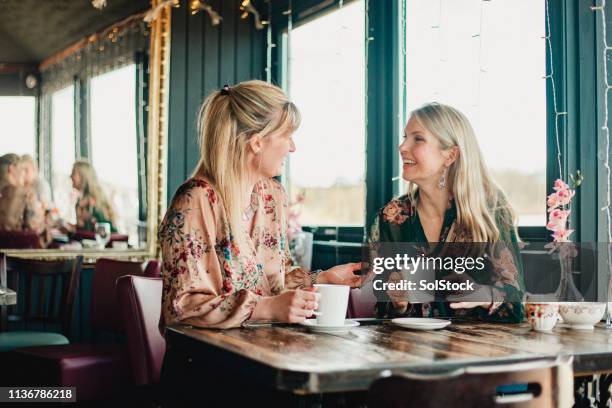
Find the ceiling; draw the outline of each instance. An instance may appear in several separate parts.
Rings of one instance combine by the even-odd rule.
[[[131,15],[150,7],[150,0],[107,0],[107,6],[101,10],[95,9],[91,4],[91,0],[0,0],[0,63],[39,63],[46,58],[64,49],[75,42]]]

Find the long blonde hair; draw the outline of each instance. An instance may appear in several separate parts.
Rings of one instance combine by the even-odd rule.
[[[82,197],[88,197],[95,200],[95,207],[102,211],[105,218],[109,220],[115,225],[115,214],[111,203],[104,192],[99,182],[96,171],[91,164],[85,161],[76,161],[73,165],[73,171],[77,171],[81,177],[82,189]]]
[[[265,137],[281,129],[296,130],[300,123],[300,115],[298,110],[281,89],[271,84],[257,80],[250,80],[214,92],[206,98],[199,112],[198,125],[201,158],[192,175],[207,178],[216,189],[222,200],[232,233],[239,243],[245,239],[241,226],[242,211],[248,204],[250,197],[245,197],[245,191],[248,180],[247,153],[248,141],[255,134]]]
[[[16,154],[12,153],[7,153],[7,154],[0,156],[0,190],[6,186],[12,184],[9,180],[9,175],[10,167],[14,166],[18,168],[21,160],[20,156]]]
[[[459,149],[458,158],[448,167],[447,184],[450,192],[454,195],[457,211],[457,226],[469,234],[473,242],[492,243],[501,240],[505,241],[511,239],[506,235],[511,231],[516,232],[516,215],[504,192],[492,178],[483,159],[474,131],[467,117],[455,108],[439,103],[429,103],[411,112],[411,116],[436,137],[440,144],[442,150],[447,150],[456,145]],[[417,186],[413,183],[409,183],[408,192],[414,203],[417,199]],[[499,227],[504,228],[502,232]]]

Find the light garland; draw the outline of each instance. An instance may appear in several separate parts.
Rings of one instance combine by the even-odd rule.
[[[91,2],[93,7],[99,10],[101,10],[107,6],[107,1],[105,0],[92,0]]]
[[[158,18],[162,10],[167,6],[178,7],[180,6],[180,0],[164,0],[151,9],[145,13],[143,20],[149,24]]]
[[[271,84],[272,81],[272,49],[274,45],[272,39],[272,25],[267,22],[266,44],[266,65],[265,69],[266,75],[266,81]],[[272,10],[272,4],[271,0],[268,0],[268,15],[271,22]]]
[[[607,42],[607,36],[606,12],[605,8],[606,4],[606,0],[601,0],[601,5],[590,7],[593,12],[600,12],[602,31],[603,76],[604,100],[604,120],[601,128],[605,138],[605,150],[603,164],[606,171],[606,194],[605,204],[600,210],[605,213],[608,240],[606,248],[607,250],[607,262],[609,269],[612,264],[612,240],[611,217],[611,201],[610,197],[611,189],[611,172],[609,163],[610,135],[608,124],[608,93],[612,87],[608,81],[607,56],[608,52],[612,49]],[[611,276],[608,276],[608,284],[606,308],[606,328],[612,329],[612,317],[609,309]]]
[[[212,6],[204,1],[198,0],[191,0],[189,7],[190,7],[191,13],[193,15],[197,14],[200,11],[206,11],[210,18],[212,26],[216,26],[220,24],[223,18],[212,8]]]
[[[252,5],[251,0],[243,0],[240,6],[240,10],[244,13],[241,14],[241,19],[246,19],[249,14],[253,14],[255,27],[258,31],[264,28],[264,22],[262,22],[260,15],[256,8]]]
[[[482,66],[482,42],[483,24],[484,8],[484,4],[486,0],[481,0],[480,7],[479,32],[473,35],[472,38],[478,38],[478,63],[477,84],[476,99],[473,105],[475,107],[480,107],[481,81],[481,74],[486,72]],[[478,109],[479,122],[480,120],[480,109]]]
[[[558,111],[556,88],[554,78],[554,72],[553,57],[551,37],[550,24],[549,4],[549,0],[545,0],[545,4],[547,31],[545,38],[548,44],[549,60],[549,73],[544,78],[550,79],[553,98],[553,106],[555,117],[555,137],[557,153],[557,159],[560,178],[563,178],[564,173],[561,161],[561,153],[559,137],[559,116],[567,116],[567,111]]]

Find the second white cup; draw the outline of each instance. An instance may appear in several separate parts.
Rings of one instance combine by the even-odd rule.
[[[315,284],[314,287],[316,287],[319,295],[318,308],[315,314],[317,317],[317,324],[325,326],[340,326],[344,325],[347,310],[350,287],[346,285],[322,284]]]

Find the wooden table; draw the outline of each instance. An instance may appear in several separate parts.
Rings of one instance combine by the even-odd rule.
[[[272,388],[301,395],[307,394],[366,390],[383,371],[441,372],[471,365],[498,364],[554,358],[559,355],[573,355],[575,375],[600,372],[612,372],[612,330],[607,330],[602,323],[592,331],[576,331],[560,325],[549,333],[531,331],[528,324],[497,324],[455,321],[446,329],[434,331],[414,331],[395,327],[390,324],[362,325],[349,333],[336,335],[311,333],[301,326],[280,326],[224,330],[198,329],[185,326],[168,327],[167,340],[169,345],[209,364],[222,366],[236,374],[245,373]]]
[[[0,287],[0,306],[5,306],[12,305],[16,304],[17,299],[17,295],[16,292],[10,289],[2,287]]]

